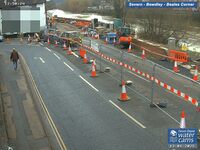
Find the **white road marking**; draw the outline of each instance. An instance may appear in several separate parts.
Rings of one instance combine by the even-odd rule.
[[[40,42],[38,43],[42,46],[44,45]]]
[[[57,54],[53,53],[55,57],[56,56],[59,60],[61,59]]]
[[[79,57],[76,53],[72,52],[72,53],[75,57],[79,58]]]
[[[114,101],[109,100],[110,103],[123,113],[129,118],[137,124],[142,128],[145,129],[146,127],[141,123],[135,119],[130,115],[126,112],[113,102]]]
[[[40,93],[33,78],[30,70],[23,56],[20,54],[21,57],[20,58],[22,59],[22,63],[23,63],[27,73],[27,76],[31,82],[31,86],[33,86],[33,89],[36,94],[38,98],[38,100],[40,104],[42,107],[43,111],[46,116],[50,126],[51,126],[53,132],[56,138],[61,150],[67,150],[66,146],[56,126],[53,120],[50,115],[49,111],[48,110]]]
[[[73,71],[75,70],[71,67],[65,62],[63,62],[67,67]]]
[[[78,76],[84,81],[96,91],[98,92],[100,91],[96,88],[85,79],[80,75]]]
[[[145,82],[150,82],[150,81],[134,73],[130,71],[127,71],[130,73],[138,77],[138,78],[142,78],[140,79],[147,81]]]
[[[44,58],[39,57],[39,58],[43,64],[44,63],[46,62],[42,59]]]
[[[51,51],[49,48],[45,47],[50,53]]]

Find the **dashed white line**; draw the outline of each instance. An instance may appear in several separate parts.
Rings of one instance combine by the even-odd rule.
[[[53,53],[55,57],[56,57],[60,60],[61,59],[57,54]]]
[[[96,91],[98,92],[100,91],[96,88],[85,79],[80,75],[78,76],[84,81]]]
[[[52,51],[48,48],[46,46],[45,49],[46,49],[50,52]]]
[[[65,62],[63,62],[70,70],[74,71],[75,70],[71,67]]]
[[[141,123],[135,119],[130,115],[126,112],[113,102],[114,101],[109,100],[109,102],[119,110],[129,118],[142,128],[145,129],[146,127]]]
[[[42,46],[44,45],[40,42],[38,43]]]
[[[140,79],[147,81],[145,82],[150,82],[150,81],[134,73],[130,71],[127,71],[130,73],[138,77],[138,78],[142,78]]]
[[[75,57],[79,58],[79,57],[76,53],[72,52],[72,53]]]
[[[44,63],[46,62],[42,59],[44,58],[39,57],[39,58],[43,64]]]

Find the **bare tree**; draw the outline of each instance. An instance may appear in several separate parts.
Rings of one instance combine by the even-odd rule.
[[[72,11],[70,12],[80,13],[86,11],[87,7],[90,6],[91,2],[92,4],[92,0],[65,0],[64,4],[61,5],[61,8],[66,11]]]

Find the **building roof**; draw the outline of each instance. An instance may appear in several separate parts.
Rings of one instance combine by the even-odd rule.
[[[46,0],[0,0],[0,8],[6,8],[18,6],[24,6],[28,5],[41,4],[46,2]]]

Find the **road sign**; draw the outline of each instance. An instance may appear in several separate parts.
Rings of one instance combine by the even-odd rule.
[[[91,47],[95,50],[99,52],[99,44],[96,42],[92,40],[91,41]]]

